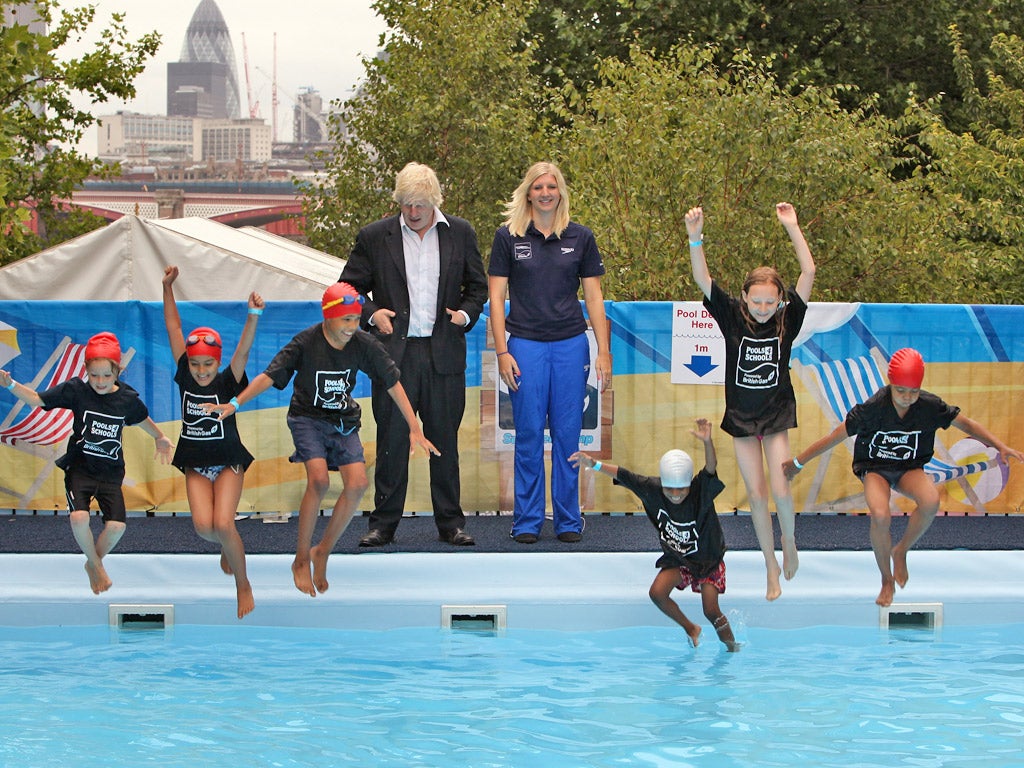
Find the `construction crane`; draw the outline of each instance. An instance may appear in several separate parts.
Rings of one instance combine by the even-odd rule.
[[[309,106],[298,96],[286,90],[285,93],[299,111],[304,115],[310,118],[318,125],[322,137],[326,138],[328,134],[328,127],[322,115],[309,108]],[[273,85],[274,101],[275,105],[274,128],[275,140],[276,138],[276,117],[277,87],[276,78],[271,79],[271,76],[260,67],[256,65],[255,70],[270,79]],[[308,93],[317,92],[312,86],[307,86],[304,90]]]
[[[257,99],[254,103],[249,70],[249,64],[245,34],[243,31],[241,35],[243,47],[243,59],[247,98],[247,103],[250,119],[255,119],[259,117],[259,103]],[[276,44],[276,34],[275,36],[275,46]]]
[[[278,103],[277,90],[277,41],[276,32],[273,33],[273,74],[271,86],[272,90],[272,141],[276,143],[278,139],[277,128]]]

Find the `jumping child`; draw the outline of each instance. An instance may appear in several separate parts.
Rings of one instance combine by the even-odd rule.
[[[294,377],[293,391],[286,419],[296,448],[290,460],[304,464],[308,481],[299,508],[298,544],[292,568],[296,588],[313,597],[329,588],[326,572],[329,555],[351,519],[368,485],[363,449],[359,436],[361,407],[353,396],[358,369],[384,383],[410,428],[411,451],[418,445],[435,456],[440,453],[425,437],[399,379],[399,371],[381,343],[358,327],[364,298],[351,285],[339,282],[327,288],[322,297],[323,321],[302,331],[277,353],[263,373],[258,374],[244,390],[226,404],[205,406],[207,411],[225,419],[272,386],[283,390]],[[317,513],[330,485],[329,470],[339,470],[344,485],[319,544],[311,546]]]
[[[685,216],[693,277],[704,295],[704,304],[720,326],[726,346],[725,389],[726,410],[720,427],[733,437],[737,463],[747,491],[754,530],[767,567],[767,600],[775,600],[781,595],[780,572],[789,580],[796,574],[799,564],[795,538],[795,519],[792,496],[780,464],[789,456],[788,429],[796,426],[796,403],[789,370],[791,349],[803,323],[815,275],[815,265],[791,203],[777,203],[775,213],[791,239],[801,269],[795,289],[786,289],[777,270],[764,265],[749,272],[744,282],[740,300],[728,295],[710,275],[703,247],[704,214],[700,207],[691,208]],[[781,570],[775,554],[774,532],[768,504],[769,483],[779,522],[784,559]]]
[[[870,539],[883,584],[875,603],[881,606],[891,605],[897,584],[902,589],[908,581],[907,553],[930,526],[938,510],[939,494],[936,486],[927,476],[923,468],[932,457],[936,430],[953,425],[975,439],[998,451],[1004,463],[1011,457],[1024,462],[1024,454],[1006,445],[983,426],[961,414],[958,407],[948,405],[936,395],[920,389],[924,375],[924,361],[919,352],[909,347],[894,352],[888,367],[889,382],[863,403],[850,409],[843,424],[782,465],[787,479],[793,479],[807,463],[850,437],[855,437],[853,471],[862,481],[871,519]],[[916,503],[902,539],[892,547],[890,501],[893,488]]]
[[[726,590],[724,556],[726,546],[713,500],[725,487],[716,474],[717,458],[711,435],[711,423],[705,419],[698,419],[693,433],[704,445],[705,467],[694,476],[694,464],[689,455],[678,449],[667,451],[660,460],[660,477],[642,476],[610,463],[597,461],[584,452],[576,452],[569,458],[571,463],[612,477],[614,483],[624,486],[640,499],[650,520],[658,532],[663,555],[655,565],[660,569],[649,590],[649,597],[661,611],[684,629],[692,646],[697,646],[702,629],[688,619],[671,596],[672,590],[690,588],[701,595],[704,614],[730,652],[740,650],[728,621],[719,606],[719,594]]]
[[[245,368],[265,301],[256,293],[251,293],[248,300],[248,316],[228,368],[220,371],[223,349],[220,335],[213,328],[199,327],[184,337],[172,286],[179,275],[178,266],[168,266],[162,279],[164,319],[171,350],[177,365],[175,377],[181,395],[182,425],[173,463],[185,476],[187,498],[195,530],[201,538],[221,545],[221,570],[234,576],[237,596],[237,615],[240,620],[254,609],[254,599],[246,568],[244,545],[234,523],[244,481],[244,474],[254,458],[241,442],[234,415],[219,420],[206,413],[202,406],[228,402],[249,384]]]
[[[85,567],[93,593],[99,594],[110,589],[112,582],[103,565],[103,558],[113,550],[126,529],[126,508],[122,487],[125,471],[122,441],[124,426],[137,424],[155,440],[157,454],[163,463],[170,462],[174,446],[149,416],[149,412],[136,390],[119,380],[121,353],[119,341],[113,333],[101,332],[90,338],[85,349],[87,379],[72,378],[40,393],[14,381],[7,371],[0,370],[0,384],[25,404],[47,410],[64,407],[73,413],[73,426],[66,453],[55,462],[64,472],[72,533],[86,557]],[[95,539],[90,526],[90,504],[95,499],[103,516],[104,528]]]

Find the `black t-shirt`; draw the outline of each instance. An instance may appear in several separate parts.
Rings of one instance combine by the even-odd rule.
[[[321,322],[302,331],[277,353],[264,372],[270,378],[277,389],[284,389],[294,374],[295,378],[288,416],[314,418],[348,430],[360,425],[361,407],[352,394],[356,384],[357,371],[362,371],[389,389],[399,382],[400,372],[382,344],[365,331],[357,330],[342,350],[331,347],[324,335]]]
[[[851,408],[845,420],[847,434],[855,437],[853,471],[858,477],[867,471],[878,469],[904,471],[923,467],[933,457],[935,430],[948,428],[959,414],[960,408],[948,405],[936,395],[922,390],[918,399],[908,410],[904,417],[900,419],[892,402],[890,385],[885,385],[866,401]]]
[[[123,481],[125,470],[122,437],[125,426],[136,424],[148,418],[148,409],[131,386],[119,381],[117,389],[104,395],[98,395],[86,381],[75,378],[59,384],[41,393],[44,411],[63,407],[73,413],[73,427],[66,454],[55,462],[63,470],[76,470],[98,479],[119,483]]]
[[[175,377],[181,396],[182,425],[172,464],[184,473],[187,469],[217,466],[233,466],[240,465],[246,470],[254,458],[240,441],[235,414],[222,420],[205,413],[202,406],[206,404],[216,405],[228,402],[248,385],[248,378],[243,372],[242,381],[236,381],[230,367],[221,370],[208,386],[200,386],[190,373],[187,354],[182,354],[179,359]]]
[[[702,469],[692,480],[689,493],[679,505],[671,503],[663,492],[660,477],[638,475],[620,466],[614,482],[633,492],[641,501],[649,518],[657,530],[664,555],[657,562],[657,568],[685,566],[699,579],[714,571],[722,560],[726,550],[723,532],[714,505],[714,498],[724,490],[724,485],[718,477]]]
[[[747,321],[742,311],[742,302],[728,295],[717,283],[713,281],[711,296],[703,302],[716,321],[725,339],[726,351],[726,373],[725,384],[726,410],[720,427],[734,437],[757,436],[780,432],[797,426],[795,397],[789,371],[792,346],[803,324],[807,305],[792,287],[786,291],[786,306],[771,321],[761,324]],[[779,334],[780,320],[783,325],[783,334]]]

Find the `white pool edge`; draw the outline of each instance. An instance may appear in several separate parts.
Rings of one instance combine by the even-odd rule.
[[[244,624],[381,630],[440,625],[443,606],[505,605],[508,628],[584,630],[672,624],[648,600],[647,591],[655,572],[656,553],[517,553],[399,554],[365,553],[333,555],[329,566],[330,591],[313,599],[298,592],[291,582],[291,555],[250,555],[247,562],[257,606]],[[0,555],[0,626],[106,625],[111,604],[173,605],[177,624],[236,624],[233,579],[221,572],[215,555],[114,555],[106,561],[114,587],[99,597],[90,593],[81,555]],[[878,626],[879,610],[874,603],[880,584],[871,551],[852,552],[804,552],[796,579],[784,583],[780,600],[766,602],[763,560],[757,552],[734,552],[727,555],[727,592],[720,598],[723,611],[736,613],[749,627],[794,628],[817,625]],[[912,551],[909,563],[911,582],[897,593],[896,604],[941,603],[945,626],[1024,622],[1024,559],[1019,551],[956,551]],[[688,591],[674,593],[685,613],[703,624],[699,596]]]

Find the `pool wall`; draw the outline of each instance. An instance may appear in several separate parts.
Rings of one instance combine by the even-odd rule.
[[[292,585],[289,555],[250,555],[247,562],[257,610],[243,621],[248,624],[363,629],[439,626],[443,605],[506,605],[508,628],[594,629],[671,624],[648,600],[647,591],[655,572],[656,553],[464,553],[444,555],[431,553],[369,554],[332,556],[329,567],[330,591],[314,598],[300,594]],[[106,561],[114,586],[101,596],[90,594],[81,555],[0,555],[0,626],[106,625],[109,604],[172,604],[176,624],[228,624],[236,622],[232,579],[221,572],[215,555],[115,555]],[[758,552],[734,552],[727,555],[727,591],[720,600],[725,612],[737,612],[746,625],[781,629],[818,625],[878,626],[879,610],[874,603],[880,584],[871,552],[802,552],[800,571],[793,581],[783,583],[783,596],[773,603],[766,602],[763,560]],[[991,624],[1024,621],[1024,559],[1018,551],[963,551],[912,551],[908,588],[898,591],[896,603],[942,603],[945,625]],[[688,591],[674,593],[686,615],[704,624],[698,596]]]

